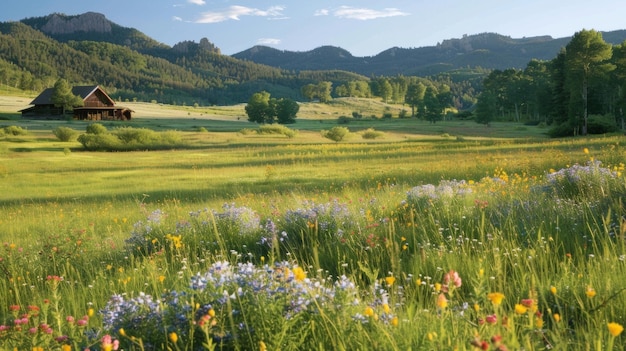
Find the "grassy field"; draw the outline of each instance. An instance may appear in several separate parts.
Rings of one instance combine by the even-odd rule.
[[[124,103],[136,112],[130,123],[103,122],[110,131],[121,125],[160,131],[177,130],[184,142],[169,151],[88,152],[77,141],[60,142],[51,131],[63,125],[84,133],[87,123],[75,121],[29,121],[17,119],[16,114],[31,98],[0,96],[0,127],[19,126],[28,132],[23,135],[4,135],[0,140],[0,307],[0,349],[109,350],[119,343],[126,350],[194,350],[198,349],[261,350],[343,349],[348,350],[519,350],[624,350],[620,327],[626,323],[625,269],[624,137],[620,135],[550,140],[542,128],[505,122],[484,127],[471,121],[444,121],[432,124],[411,119],[365,119],[344,124],[352,135],[339,143],[323,138],[320,131],[337,126],[337,119],[358,110],[366,116],[402,109],[373,101],[339,100],[330,105],[302,104],[293,139],[283,135],[254,133],[258,126],[247,122],[242,107],[179,107],[140,103]],[[381,139],[364,139],[361,133],[370,127],[383,133]]]

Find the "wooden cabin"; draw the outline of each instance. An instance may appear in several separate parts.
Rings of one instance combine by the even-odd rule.
[[[84,105],[73,109],[73,118],[77,120],[130,120],[133,111],[125,107],[115,106],[115,102],[106,93],[103,89],[98,86],[77,86],[72,88],[72,93],[82,98]],[[31,102],[31,106],[20,111],[23,118],[50,119],[61,119],[65,118],[62,107],[55,107],[51,100],[54,88],[49,88],[45,90]]]

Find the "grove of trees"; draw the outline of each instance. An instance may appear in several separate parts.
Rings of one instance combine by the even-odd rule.
[[[249,121],[262,124],[273,124],[271,123],[287,124],[294,123],[300,106],[293,100],[286,98],[271,98],[270,92],[262,91],[253,94],[245,107],[245,110]]]
[[[476,104],[475,117],[477,122],[486,124],[495,119],[509,119],[517,121],[542,122],[552,127],[550,134],[554,136],[580,135],[609,132],[623,126],[624,120],[623,111],[626,104],[626,43],[614,46],[606,43],[599,32],[592,30],[583,30],[576,33],[566,47],[553,59],[549,61],[532,60],[523,70],[511,69],[493,71],[484,79],[481,93]]]

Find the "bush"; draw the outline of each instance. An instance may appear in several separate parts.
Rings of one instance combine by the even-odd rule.
[[[103,125],[98,123],[94,123],[89,125],[86,127],[86,132],[90,134],[103,134],[108,132],[107,128]]]
[[[365,139],[374,139],[379,138],[384,136],[384,133],[380,131],[377,131],[372,128],[369,128],[362,133],[362,138]]]
[[[259,127],[257,131],[258,134],[278,134],[287,136],[289,138],[293,138],[297,133],[296,131],[292,130],[285,126],[277,124],[267,124]]]
[[[617,125],[616,125],[614,117],[605,115],[604,116],[600,115],[593,115],[589,116],[588,123],[588,128],[587,132],[590,134],[602,134],[616,132],[618,129]]]
[[[575,132],[576,128],[568,123],[564,123],[553,127],[548,131],[548,135],[553,138],[572,136],[576,133]]]
[[[75,140],[77,138],[78,132],[72,128],[59,126],[61,127],[59,127],[55,128],[52,132],[59,140],[63,142],[67,142]]]
[[[84,148],[90,151],[106,151],[119,150],[122,144],[119,139],[115,136],[109,133],[101,134],[91,134],[81,134],[77,140],[82,144]]]
[[[156,132],[148,129],[140,128],[125,127],[123,128],[118,128],[109,133],[93,134],[91,133],[83,134],[77,139],[87,150],[98,151],[118,151],[141,150],[170,148],[171,146],[178,145],[182,143],[181,135],[175,131]]]
[[[338,124],[348,124],[353,119],[347,116],[340,116],[337,121]]]
[[[121,127],[122,128],[117,128],[111,133],[120,139],[123,143],[127,144],[131,144],[135,143],[145,145],[151,144],[159,139],[158,134],[154,131],[149,129],[143,128]]]
[[[328,139],[332,140],[336,142],[342,141],[349,133],[349,129],[345,127],[334,127],[329,130],[328,131],[324,130],[321,132],[322,136]]]
[[[5,134],[15,136],[25,135],[29,133],[24,129],[22,127],[16,126],[7,126],[2,129],[4,133]]]

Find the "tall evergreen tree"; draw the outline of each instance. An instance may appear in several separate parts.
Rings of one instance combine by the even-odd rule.
[[[566,81],[571,92],[570,101],[573,107],[570,111],[570,117],[578,120],[578,116],[582,115],[582,135],[587,135],[588,115],[589,91],[590,81],[609,72],[615,68],[609,61],[612,55],[612,47],[603,40],[601,33],[594,30],[583,30],[576,33],[572,39],[566,47],[565,57],[566,77]],[[578,107],[578,101],[582,103]]]

